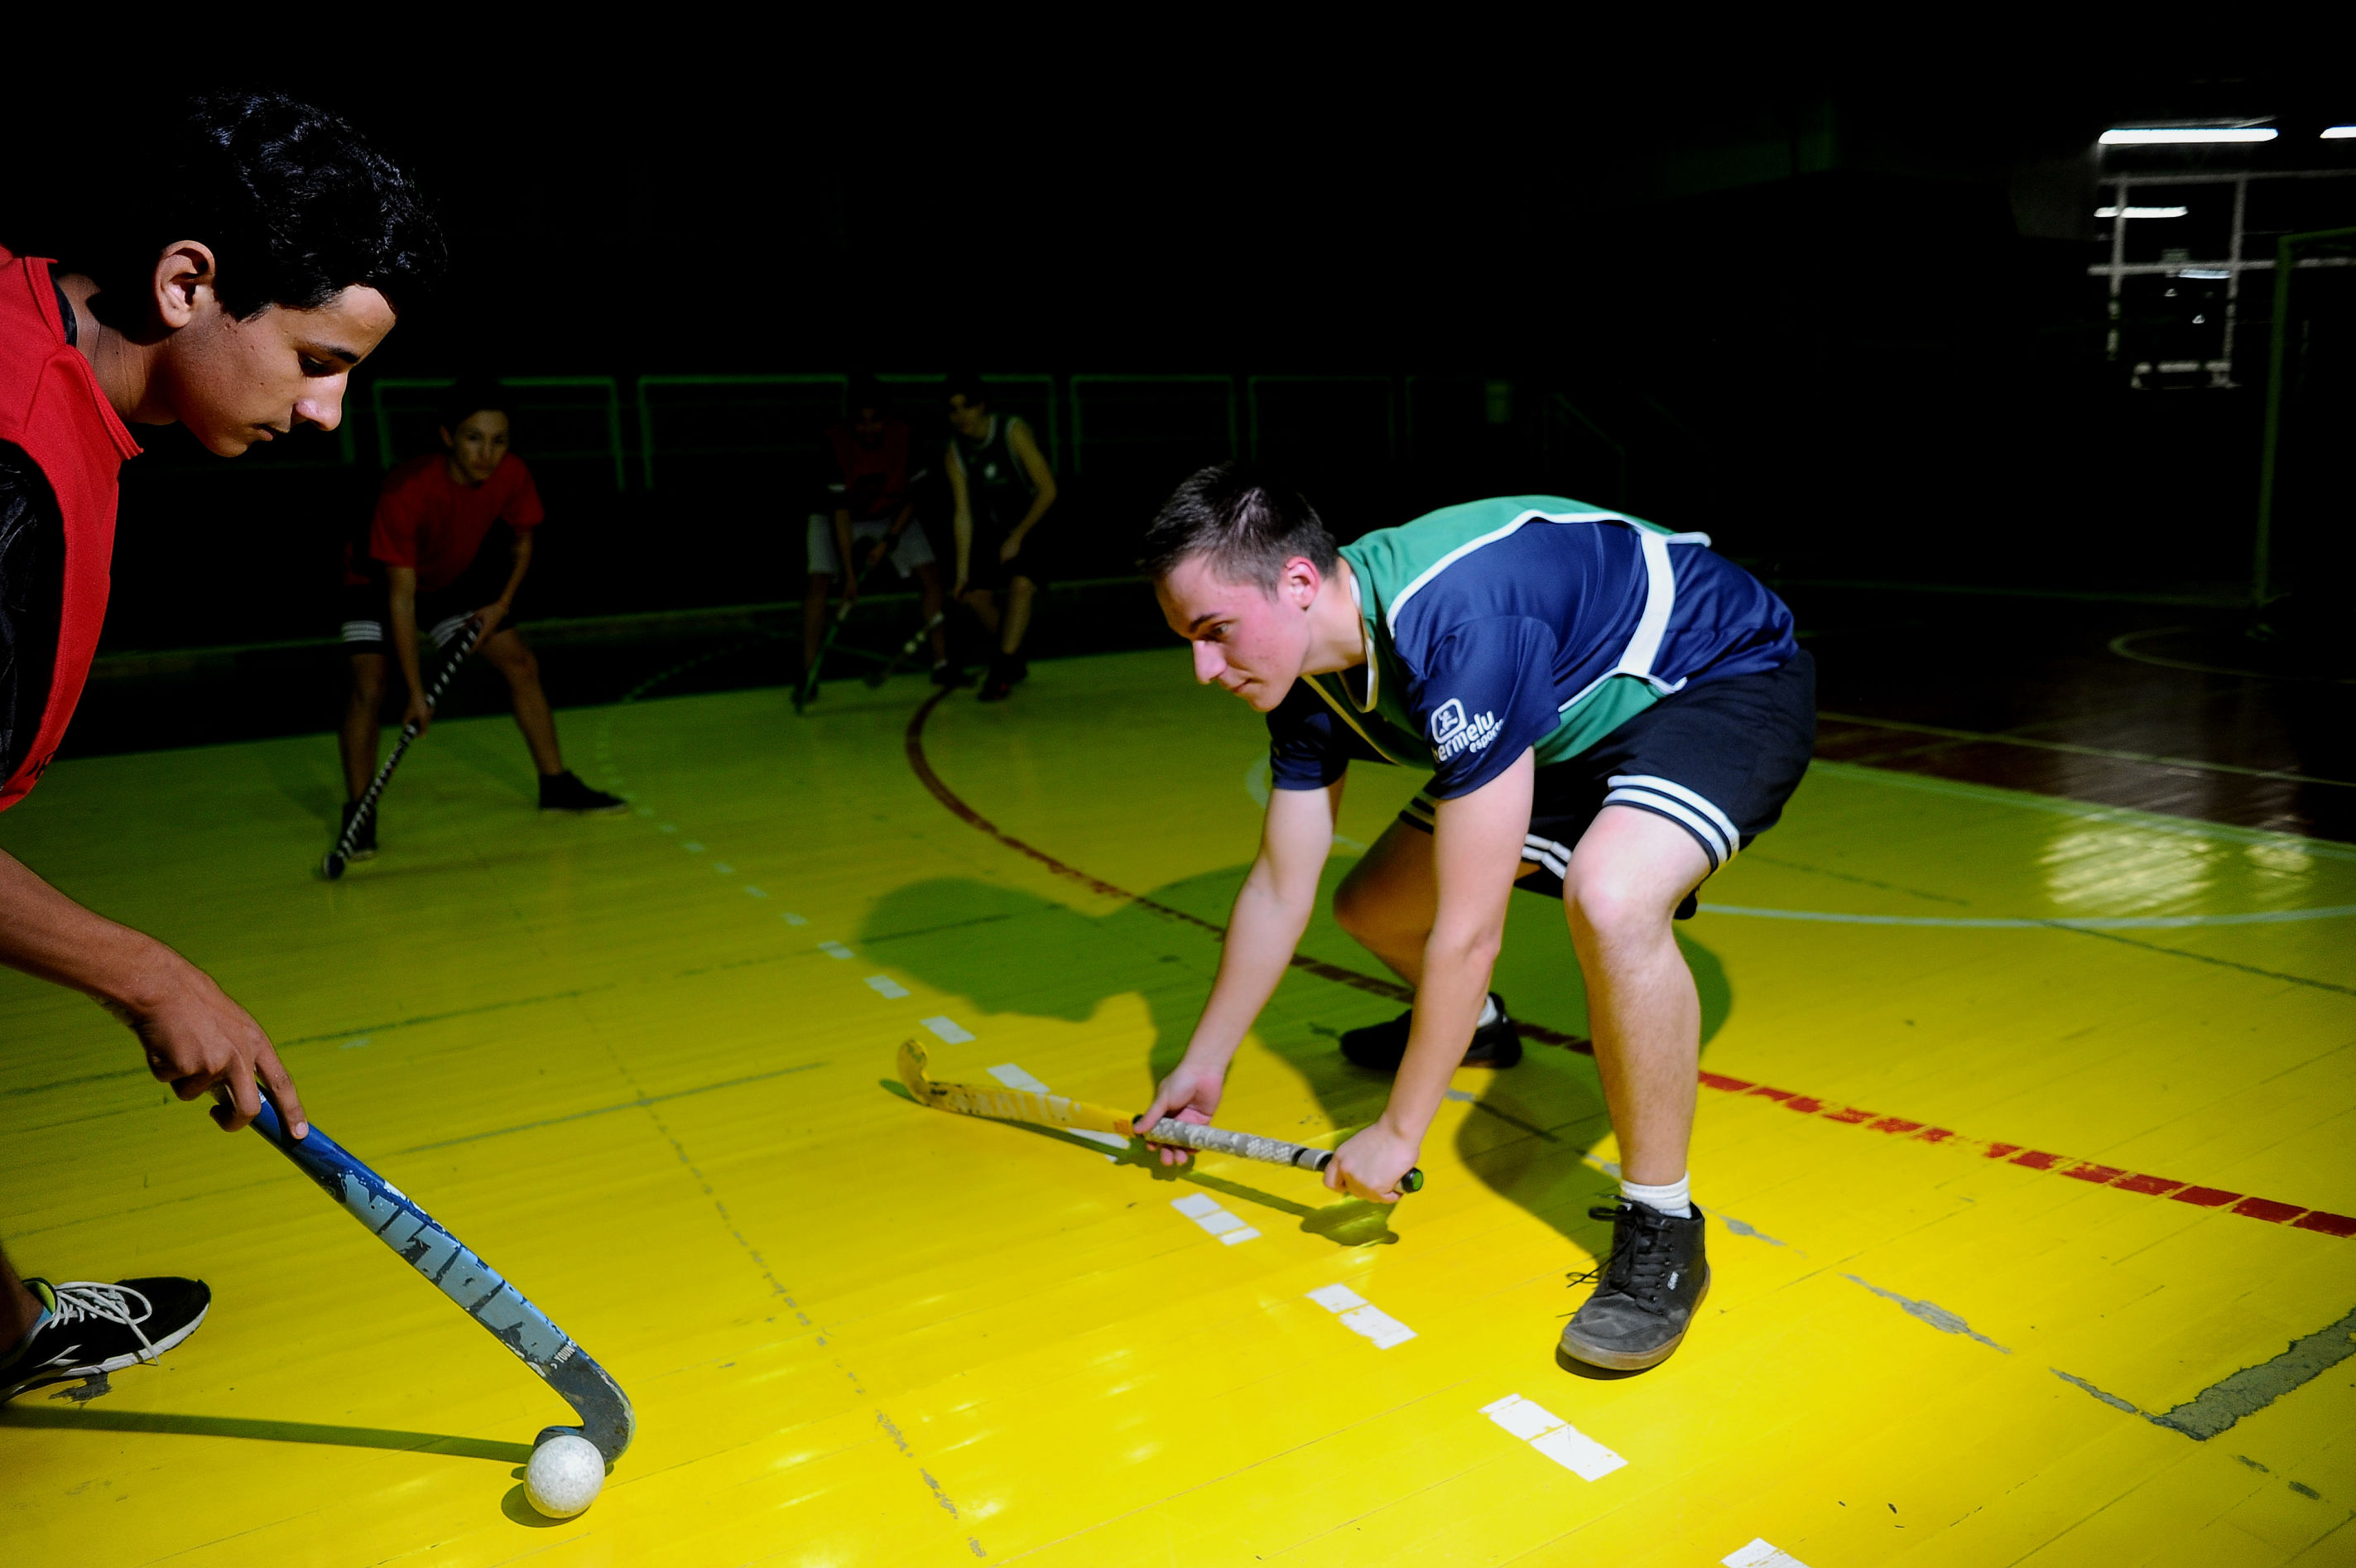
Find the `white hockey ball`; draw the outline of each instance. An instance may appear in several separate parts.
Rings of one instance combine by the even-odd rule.
[[[605,1480],[605,1466],[602,1454],[587,1438],[576,1434],[562,1433],[537,1444],[527,1467],[525,1485],[527,1498],[536,1510],[552,1519],[569,1519],[585,1510],[597,1498]]]

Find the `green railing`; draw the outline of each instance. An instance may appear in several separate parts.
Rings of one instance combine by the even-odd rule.
[[[566,389],[601,390],[605,439],[603,447],[551,448],[535,444],[533,457],[547,460],[605,459],[611,462],[614,486],[618,490],[626,487],[626,467],[621,426],[619,390],[616,379],[610,376],[527,376],[498,378],[498,385],[519,391]],[[388,404],[388,394],[408,392],[442,392],[455,384],[455,378],[388,378],[376,381],[371,389],[371,410],[375,420],[380,465],[389,471],[399,461],[394,429],[394,409]],[[579,405],[531,403],[526,405],[542,408],[574,407]]]
[[[2253,553],[2250,596],[2254,606],[2262,608],[2274,598],[2272,577],[2278,466],[2287,353],[2292,283],[2299,249],[2321,243],[2356,242],[2356,227],[2285,234],[2278,241],[2276,256],[2268,378],[2261,452],[2259,492]]]

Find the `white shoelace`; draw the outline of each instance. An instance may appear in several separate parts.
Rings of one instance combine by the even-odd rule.
[[[153,1303],[141,1292],[119,1285],[92,1282],[64,1282],[52,1285],[56,1299],[53,1322],[69,1325],[82,1318],[116,1323],[129,1328],[139,1339],[144,1348],[139,1352],[141,1360],[152,1360],[159,1354],[140,1326],[154,1313]],[[139,1305],[135,1315],[131,1305],[134,1300]]]

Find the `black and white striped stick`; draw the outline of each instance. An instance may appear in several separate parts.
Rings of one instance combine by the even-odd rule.
[[[381,793],[407,749],[421,732],[414,721],[405,724],[399,741],[358,803],[359,807],[321,865],[322,875],[330,882],[341,877],[359,832],[370,821]],[[425,703],[430,714],[461,662],[471,652],[481,634],[482,625],[479,620],[470,621],[465,641],[442,667],[425,693]]]

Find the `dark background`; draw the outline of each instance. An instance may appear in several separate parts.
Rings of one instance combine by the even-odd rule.
[[[983,89],[894,84],[872,49],[842,64],[852,91],[656,64],[633,76],[536,67],[528,91],[489,91],[481,67],[422,64],[177,83],[273,86],[337,109],[415,172],[444,212],[456,268],[440,300],[412,312],[353,383],[345,433],[285,442],[224,464],[165,429],[126,472],[109,653],[330,637],[338,542],[393,456],[424,449],[428,392],[391,391],[379,421],[375,382],[459,374],[613,378],[618,470],[600,387],[530,391],[516,434],[551,502],[530,615],[579,617],[796,598],[810,452],[831,388],[658,389],[653,473],[637,401],[641,376],[941,371],[961,364],[1049,378],[1017,393],[1061,435],[1067,499],[1054,518],[1065,575],[1119,575],[1154,503],[1195,462],[1228,455],[1219,408],[1232,402],[1241,446],[1297,474],[1344,537],[1482,492],[1554,489],[1699,530],[1776,582],[1881,581],[2231,599],[2246,592],[2265,371],[2267,283],[2246,285],[2233,389],[2133,387],[2127,366],[2173,328],[2166,307],[2136,306],[2108,349],[2094,139],[2105,125],[2190,117],[2276,115],[2280,143],[2166,158],[2356,164],[2356,145],[2314,139],[2356,110],[2316,74],[2216,58],[2125,66],[2092,54],[1949,69],[1647,64],[1500,35],[1475,54],[1406,66],[1283,65],[1251,51],[1198,73],[1112,83],[1044,57],[1055,92],[1013,92],[1025,67],[1010,57],[977,70]],[[0,242],[67,257],[110,162],[140,156],[129,118],[87,114],[66,97],[73,151],[19,137],[0,161]],[[2346,412],[2344,381],[2311,388],[2304,416],[2323,431]],[[2356,210],[2283,209],[2279,228],[2356,223]],[[907,381],[907,412],[937,429],[929,382]],[[1108,373],[1227,380],[1124,384],[1072,380]],[[1084,467],[1072,472],[1074,406],[1089,421]],[[2313,504],[2341,505],[2338,473]]]

